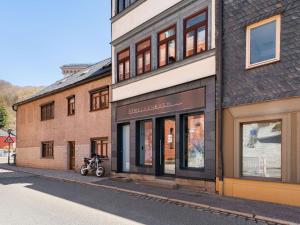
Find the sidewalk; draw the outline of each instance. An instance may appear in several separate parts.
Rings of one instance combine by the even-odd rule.
[[[19,172],[28,173],[45,177],[63,180],[71,182],[77,182],[97,186],[104,188],[109,188],[118,191],[123,191],[137,196],[151,198],[176,204],[186,205],[190,207],[203,208],[201,209],[211,211],[214,213],[225,213],[245,217],[249,219],[253,219],[271,221],[274,219],[273,224],[293,224],[284,222],[282,221],[289,221],[300,224],[300,207],[295,207],[283,205],[241,199],[225,197],[221,197],[216,194],[202,193],[176,189],[177,190],[158,187],[149,186],[142,183],[133,181],[125,183],[123,182],[114,181],[108,178],[98,178],[94,176],[88,176],[84,177],[77,173],[70,171],[62,171],[38,169],[26,168],[11,166],[4,164],[0,164],[0,168]]]

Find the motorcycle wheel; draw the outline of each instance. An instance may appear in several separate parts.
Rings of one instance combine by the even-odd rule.
[[[88,172],[87,166],[83,165],[80,170],[80,174],[83,176],[85,176],[89,173]]]
[[[105,171],[104,167],[101,166],[97,168],[96,172],[96,176],[99,177],[103,177],[105,173]]]

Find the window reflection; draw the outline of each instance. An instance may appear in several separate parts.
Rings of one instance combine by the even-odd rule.
[[[271,59],[274,59],[276,55],[276,21],[273,21],[255,28],[251,29],[250,34],[250,63],[252,64],[263,61]]]
[[[187,116],[184,118],[185,130],[185,138],[184,159],[184,166],[188,168],[204,168],[205,161],[204,156],[205,152],[204,143],[205,139],[204,138],[204,115],[202,114],[199,114],[195,115],[191,115]]]
[[[148,121],[143,121],[139,122],[139,132],[140,130],[139,139],[139,147],[138,151],[139,159],[139,165],[143,165],[150,166],[152,165],[152,135],[153,137],[152,130],[152,121],[150,120]]]
[[[272,122],[262,122],[254,123],[242,124],[242,175],[245,176],[262,177],[281,178],[281,129],[282,124],[281,121],[274,121]]]

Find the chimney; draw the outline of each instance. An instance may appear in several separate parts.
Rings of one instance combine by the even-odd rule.
[[[62,71],[62,73],[65,77],[78,72],[83,70],[92,65],[93,64],[66,64],[68,65],[64,65],[60,67]]]

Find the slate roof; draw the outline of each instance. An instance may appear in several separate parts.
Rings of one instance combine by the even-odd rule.
[[[100,77],[103,75],[107,75],[107,73],[111,71],[111,58],[107,58],[107,59],[101,61],[93,65],[92,65],[81,71],[70,75],[61,79],[50,85],[46,87],[40,91],[26,99],[16,103],[13,105],[15,106],[23,104],[40,98],[45,96],[59,92],[71,87],[76,86],[77,86],[83,82],[94,78]]]

